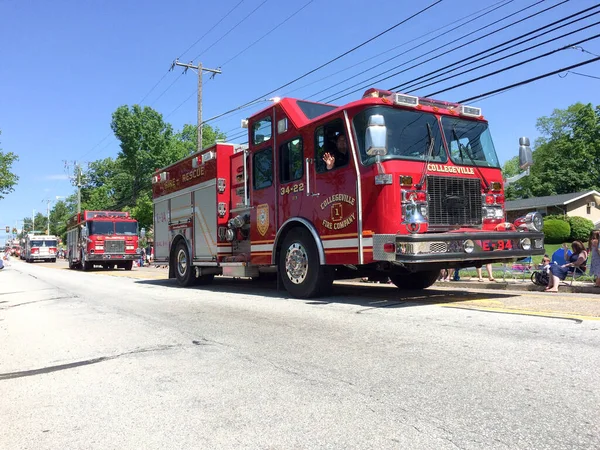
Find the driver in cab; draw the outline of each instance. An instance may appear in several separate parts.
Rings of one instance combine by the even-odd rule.
[[[323,156],[323,160],[326,165],[326,169],[329,170],[346,165],[349,160],[349,156],[347,142],[345,135],[340,133],[337,137],[335,141],[335,149],[331,152],[326,152]]]

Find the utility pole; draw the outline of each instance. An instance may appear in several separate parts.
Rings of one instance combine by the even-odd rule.
[[[73,166],[75,173],[74,177],[70,177],[72,184],[76,186],[78,191],[77,196],[78,201],[77,202],[77,212],[81,214],[81,197],[82,177],[83,175],[81,167],[81,162],[73,161]],[[70,170],[71,163],[67,161],[64,161],[65,167],[65,171]]]
[[[47,231],[46,235],[50,235],[50,199],[47,199]]]
[[[195,67],[191,62],[187,64],[179,62],[177,58],[171,66],[171,70],[173,70],[175,66],[180,66],[185,68],[183,73],[186,73],[188,69],[193,69],[197,70],[198,76],[198,119],[197,117],[198,125],[198,132],[197,149],[198,151],[202,150],[202,80],[203,72],[210,72],[214,75],[222,73],[220,69],[212,69],[204,68],[200,62]]]

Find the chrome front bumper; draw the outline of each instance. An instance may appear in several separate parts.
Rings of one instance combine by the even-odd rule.
[[[468,233],[439,233],[404,235],[391,235],[377,234],[373,236],[373,257],[375,261],[387,261],[401,263],[418,263],[466,261],[501,260],[509,261],[544,254],[544,235],[540,232],[506,232],[485,231]]]

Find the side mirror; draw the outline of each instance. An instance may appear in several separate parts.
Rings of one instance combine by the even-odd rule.
[[[530,147],[530,143],[529,138],[525,137],[521,137],[519,140],[519,167],[523,170],[525,170],[533,165],[532,151]]]
[[[375,114],[369,117],[368,125],[365,134],[365,144],[366,154],[370,156],[383,156],[387,154],[387,131],[383,115]]]

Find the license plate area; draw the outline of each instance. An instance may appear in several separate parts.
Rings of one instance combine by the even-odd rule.
[[[486,240],[482,241],[482,245],[481,247],[483,251],[494,251],[513,250],[513,245],[512,240],[508,239],[501,239],[499,240]]]

